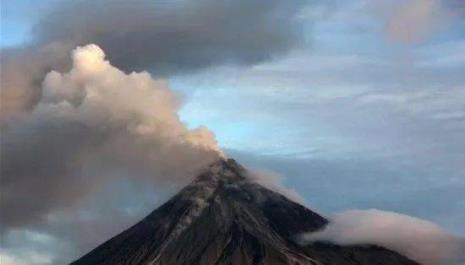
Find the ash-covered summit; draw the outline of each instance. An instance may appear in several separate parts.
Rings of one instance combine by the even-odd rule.
[[[76,265],[119,264],[176,265],[189,264],[239,264],[301,264],[324,265],[415,265],[416,263],[392,251],[376,246],[357,246],[343,247],[321,242],[305,247],[296,243],[295,236],[305,232],[312,232],[323,228],[329,222],[325,218],[297,203],[248,179],[246,170],[233,160],[219,160],[201,174],[193,182],[164,204],[135,225],[104,243],[72,264]]]

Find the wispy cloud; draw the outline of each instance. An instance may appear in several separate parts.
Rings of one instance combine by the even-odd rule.
[[[460,238],[453,235],[436,225],[428,221],[392,212],[387,212],[373,209],[371,210],[353,210],[337,214],[332,217],[329,224],[321,231],[305,234],[301,236],[301,243],[306,244],[317,241],[327,241],[342,245],[365,244],[373,244],[385,247],[405,255],[423,264],[446,264],[465,261],[465,238]]]

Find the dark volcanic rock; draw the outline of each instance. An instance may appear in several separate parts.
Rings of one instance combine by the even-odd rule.
[[[299,246],[293,239],[296,234],[320,230],[328,223],[326,219],[305,207],[259,185],[246,179],[246,170],[231,159],[218,161],[180,192],[137,224],[101,245],[72,264],[76,265],[103,264],[165,264],[169,265],[196,264],[271,264],[358,265],[415,265],[416,263],[394,252],[376,246],[360,246],[342,247],[324,243],[318,243],[304,247]]]

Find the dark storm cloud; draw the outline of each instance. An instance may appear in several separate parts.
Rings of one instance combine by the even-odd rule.
[[[104,0],[92,1],[82,0],[60,2],[43,16],[33,28],[31,42],[20,48],[13,48],[2,51],[2,97],[5,102],[2,107],[2,117],[21,111],[31,109],[41,96],[40,83],[45,73],[51,69],[63,69],[70,64],[65,55],[76,46],[94,43],[101,47],[115,66],[126,71],[141,70],[149,70],[160,77],[197,70],[211,66],[225,64],[249,65],[265,61],[284,54],[302,42],[301,23],[296,17],[300,9],[305,6],[306,1],[258,0],[239,0],[168,1],[160,0],[154,1],[146,0],[134,1]]]
[[[198,69],[212,65],[224,63],[251,64],[263,61],[288,51],[299,43],[302,35],[295,17],[296,14],[306,1],[256,0],[235,0],[168,1],[160,0],[156,1],[144,0],[140,1],[100,0],[98,1],[71,1],[58,6],[35,27],[38,43],[47,43],[55,41],[79,44],[95,43],[103,48],[112,62],[117,66],[128,70],[154,68],[156,72],[169,73]]]

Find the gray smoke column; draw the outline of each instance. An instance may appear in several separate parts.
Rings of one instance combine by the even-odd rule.
[[[94,43],[101,47],[115,66],[127,72],[146,70],[164,77],[224,64],[250,65],[262,62],[284,54],[300,44],[302,40],[301,23],[295,16],[309,2],[302,0],[289,1],[281,0],[210,0],[188,1],[144,0],[133,1],[111,0],[78,0],[76,1],[61,1],[39,20],[32,32],[31,43],[24,46],[2,51],[2,97],[7,103],[2,108],[2,119],[17,112],[30,110],[40,99],[41,93],[40,83],[47,72],[52,69],[68,70],[70,61],[64,56],[76,46]]]
[[[40,99],[41,95],[41,84],[47,72],[53,69],[63,69],[69,65],[68,55],[71,50],[69,47],[60,43],[51,43],[40,47],[36,46],[8,48],[3,50],[0,54],[0,66],[1,64],[0,79],[1,84],[0,95],[1,100],[0,109],[0,123],[19,112],[28,111],[32,110]]]
[[[286,187],[284,184],[285,176],[279,174],[268,170],[258,169],[249,170],[247,172],[248,179],[265,187],[275,192],[279,193],[283,195],[289,199],[300,204],[305,205],[305,200],[295,189]]]
[[[6,120],[1,125],[2,133],[1,142],[2,158],[0,191],[2,198],[0,205],[2,229],[39,222],[53,210],[69,207],[110,179],[115,175],[120,174],[161,185],[167,182],[184,184],[197,170],[222,156],[212,133],[204,127],[189,129],[180,121],[177,112],[180,104],[165,81],[153,79],[147,72],[134,72],[127,74],[112,65],[105,58],[104,52],[95,44],[73,49],[71,69],[63,73],[52,71],[47,74],[41,86],[42,96],[33,109]]]

